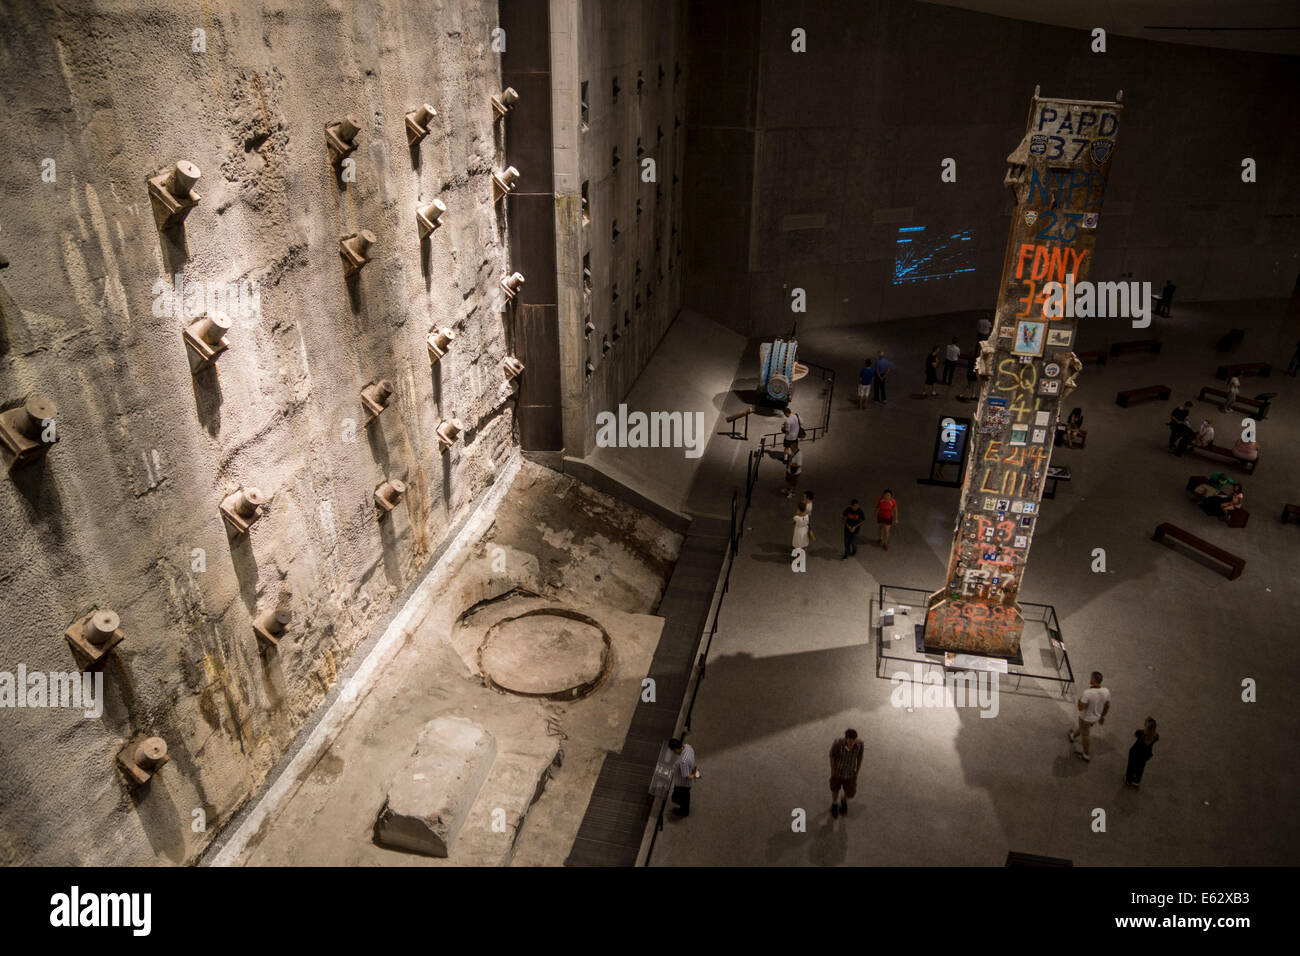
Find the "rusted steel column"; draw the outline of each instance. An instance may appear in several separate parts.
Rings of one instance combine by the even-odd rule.
[[[1037,88],[1031,101],[1026,134],[1009,158],[1004,181],[1016,198],[992,336],[980,345],[979,371],[982,382],[945,586],[928,598],[924,643],[926,650],[968,652],[1018,659],[1023,619],[1017,600],[1032,542],[1058,418],[1080,366],[1073,353],[1077,329],[1072,310],[1060,318],[1046,315],[1045,285],[1085,280],[1088,274],[1122,111],[1122,90],[1113,102],[1041,98]]]

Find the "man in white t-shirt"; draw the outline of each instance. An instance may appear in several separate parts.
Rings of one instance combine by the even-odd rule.
[[[1090,732],[1093,726],[1103,724],[1110,707],[1110,691],[1102,686],[1102,673],[1094,671],[1091,675],[1090,686],[1080,697],[1077,703],[1079,713],[1077,730],[1070,730],[1067,736],[1071,743],[1077,738],[1082,739],[1082,752],[1076,754],[1085,761],[1090,761]]]
[[[953,337],[946,349],[942,381],[943,385],[951,385],[953,381],[955,370],[960,359],[961,352],[957,337]]]
[[[799,433],[802,429],[801,421],[798,415],[791,410],[789,406],[784,406],[783,411],[785,417],[782,425],[784,458],[788,460],[799,440]]]

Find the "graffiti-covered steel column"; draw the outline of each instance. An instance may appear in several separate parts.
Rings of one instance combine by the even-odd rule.
[[[1047,316],[1045,285],[1083,281],[1089,272],[1101,210],[1122,112],[1122,90],[1113,103],[1041,98],[1036,87],[1023,140],[1009,158],[1004,181],[1016,197],[992,337],[981,343],[978,369],[983,385],[976,414],[945,587],[929,596],[924,641],[927,650],[969,652],[1018,659],[1023,620],[1017,599],[1035,529],[1058,417],[1081,366],[1073,352],[1077,325],[1071,309],[1062,317]],[[1060,302],[1059,291],[1046,290]]]

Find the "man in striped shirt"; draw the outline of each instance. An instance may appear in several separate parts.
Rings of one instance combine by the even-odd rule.
[[[831,814],[833,818],[847,814],[847,799],[856,795],[856,781],[864,755],[864,745],[858,738],[856,730],[850,728],[845,731],[844,736],[833,743],[829,753],[831,770],[830,785],[832,796]],[[839,796],[842,788],[843,796]]]

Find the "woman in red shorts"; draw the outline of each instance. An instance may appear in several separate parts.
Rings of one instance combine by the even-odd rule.
[[[898,502],[893,498],[891,490],[886,489],[876,502],[877,519],[879,531],[879,541],[884,550],[888,550],[890,530],[892,526],[898,524]]]

